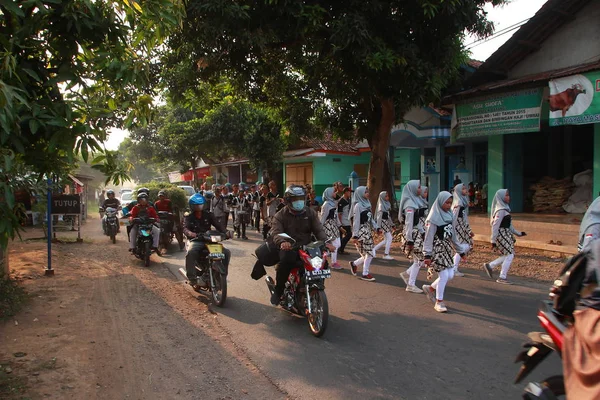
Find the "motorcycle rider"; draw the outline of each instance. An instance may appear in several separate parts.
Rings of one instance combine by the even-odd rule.
[[[294,245],[300,246],[305,245],[311,242],[313,233],[317,240],[324,241],[328,239],[316,212],[312,209],[306,206],[306,191],[301,185],[290,185],[286,190],[283,198],[285,206],[273,216],[272,221],[271,233],[274,244],[280,249],[279,257],[280,259],[276,274],[276,284],[274,292],[271,298],[271,303],[276,306],[279,302],[284,290],[285,284],[292,269],[297,266],[297,262],[300,260],[298,250],[292,250],[292,243],[285,238],[277,235],[285,233],[295,240]],[[329,243],[325,245],[330,251],[334,251],[334,247]]]
[[[136,218],[153,218],[158,220],[158,215],[155,209],[149,203],[147,193],[140,193],[137,197],[137,203],[131,211],[130,216],[131,227],[130,236],[130,246],[129,251],[132,252],[136,245],[138,230],[138,225],[132,221]],[[153,241],[152,248],[158,255],[158,247],[160,232],[159,228],[153,224],[152,229]]]
[[[104,210],[109,207],[117,209],[119,209],[120,205],[120,201],[115,196],[115,192],[111,189],[110,189],[106,191],[107,198],[104,201],[101,206]],[[102,219],[102,227],[105,234],[106,234],[106,214],[105,214]]]
[[[206,200],[201,194],[197,193],[190,197],[189,204],[191,212],[185,217],[184,226],[184,234],[190,239],[196,238],[200,234],[207,232],[214,226],[218,232],[226,233],[228,237],[230,236],[224,224],[215,217],[213,213],[209,212],[205,209]],[[206,257],[207,253],[204,243],[199,241],[189,241],[185,264],[187,277],[190,283],[194,288],[206,286],[206,282],[198,280],[195,266],[198,259]],[[225,255],[224,264],[227,269],[231,256],[231,251],[223,247],[223,251]]]
[[[172,204],[171,200],[167,198],[166,192],[164,190],[160,190],[158,193],[158,199],[155,203],[154,206],[157,211],[173,212],[172,211]]]

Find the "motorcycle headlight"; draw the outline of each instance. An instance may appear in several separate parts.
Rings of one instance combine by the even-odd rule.
[[[210,236],[211,242],[216,243],[221,241],[222,240],[221,236],[213,235]]]

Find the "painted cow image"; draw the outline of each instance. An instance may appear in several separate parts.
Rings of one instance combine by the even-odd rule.
[[[582,93],[585,95],[586,91],[581,84],[575,84],[570,88],[565,90],[565,91],[552,95],[548,97],[550,107],[550,111],[562,111],[562,117],[564,117],[566,113],[576,101],[578,95]]]

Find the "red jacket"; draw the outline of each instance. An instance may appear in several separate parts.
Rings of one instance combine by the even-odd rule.
[[[156,201],[154,205],[157,211],[161,211],[172,212],[172,205],[171,200],[167,199],[163,199],[165,200],[160,200]]]
[[[148,205],[143,206],[139,204],[138,204],[133,207],[133,208],[130,215],[130,220],[134,220],[132,219],[143,216],[158,219],[158,215],[156,210],[152,207]]]

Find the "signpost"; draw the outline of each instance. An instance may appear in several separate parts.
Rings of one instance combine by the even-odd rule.
[[[51,250],[52,244],[52,183],[52,179],[48,176],[47,183],[48,186],[47,191],[47,248],[48,258],[47,267],[45,271],[45,276],[50,276],[54,275],[54,271],[52,268]]]

